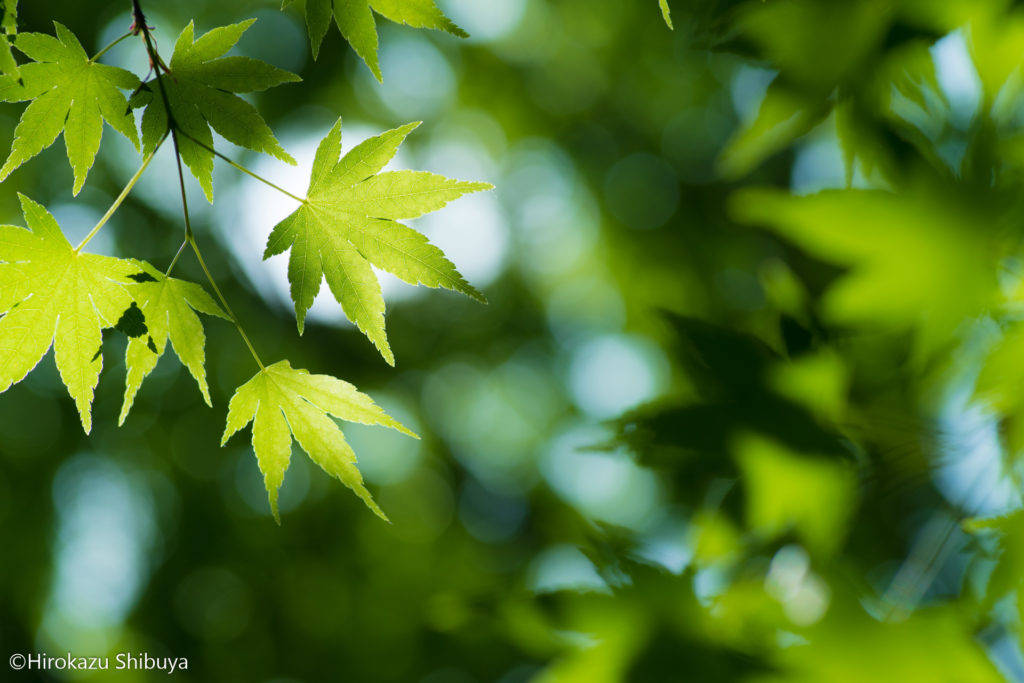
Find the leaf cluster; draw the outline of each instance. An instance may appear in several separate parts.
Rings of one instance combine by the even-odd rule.
[[[265,366],[204,262],[185,201],[183,164],[213,202],[213,160],[226,157],[214,148],[214,132],[233,144],[294,164],[254,105],[239,96],[298,81],[299,77],[257,59],[228,55],[255,19],[216,28],[197,37],[191,21],[180,33],[168,62],[157,51],[138,2],[135,6],[133,29],[91,58],[69,28],[55,22],[56,35],[16,32],[16,3],[5,1],[0,48],[0,101],[29,103],[19,121],[10,153],[0,170],[0,182],[63,135],[78,195],[100,150],[104,122],[131,141],[144,157],[141,167],[107,213],[80,244],[73,247],[49,211],[25,196],[20,197],[27,228],[0,225],[0,392],[25,378],[52,346],[60,375],[77,407],[85,432],[91,431],[93,394],[102,368],[102,330],[115,328],[128,334],[125,394],[119,420],[123,425],[143,384],[169,345],[193,377],[206,404],[212,404],[205,366],[205,335],[199,313],[234,323],[260,371],[237,389],[230,403],[224,440],[252,421],[254,447],[276,519],[278,490],[289,462],[292,437],[324,470],[354,490],[379,516],[385,517],[362,483],[354,454],[332,418],[388,426],[413,435],[350,384],[335,378],[292,368],[287,359]],[[319,147],[306,200],[273,186],[299,202],[299,208],[272,231],[266,256],[291,250],[289,274],[299,330],[324,277],[344,311],[394,365],[384,329],[384,303],[371,263],[411,283],[453,289],[483,302],[483,296],[464,280],[449,260],[421,234],[397,221],[436,211],[464,194],[490,188],[489,184],[461,182],[424,172],[382,171],[416,123],[370,138],[341,157],[340,119]],[[82,250],[118,208],[159,149],[170,138],[178,165],[186,239],[165,271],[141,259],[93,255]],[[372,9],[393,21],[463,34],[428,0],[378,0],[334,3],[333,13],[344,34],[379,77]],[[129,71],[99,63],[99,56],[131,36],[143,40],[150,60],[150,77],[145,82]],[[190,247],[217,297],[201,286],[169,275],[186,247]],[[315,54],[326,30],[322,14],[333,5],[309,1],[306,6]],[[20,65],[8,58],[10,44],[29,60]],[[141,110],[141,139],[132,110]],[[253,176],[251,171],[228,159],[231,165]]]

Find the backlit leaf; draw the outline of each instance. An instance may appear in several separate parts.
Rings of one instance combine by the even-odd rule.
[[[237,56],[224,57],[256,19],[243,22],[214,29],[195,40],[192,22],[183,30],[176,41],[169,72],[145,84],[142,91],[132,100],[133,106],[146,106],[142,121],[143,147],[146,154],[153,150],[168,129],[167,107],[162,96],[165,92],[176,127],[183,135],[178,136],[181,158],[199,181],[208,199],[212,202],[213,140],[211,128],[232,143],[259,152],[264,152],[290,164],[295,164],[294,160],[280,145],[256,108],[235,94],[260,91],[283,83],[299,81],[298,76],[258,60]]]
[[[492,188],[488,183],[458,181],[425,172],[401,171],[379,173],[417,123],[408,124],[362,142],[337,161],[341,148],[341,124],[340,119],[317,149],[307,199],[303,205],[275,227],[269,238],[264,259],[291,249],[288,273],[300,334],[303,329],[306,311],[310,308],[324,277],[346,315],[367,335],[390,364],[395,364],[385,333],[383,296],[371,265],[389,271],[408,283],[452,289],[483,302],[483,297],[456,270],[439,249],[429,243],[423,235],[396,221],[436,211],[462,195]]]
[[[351,384],[327,375],[311,375],[306,370],[294,369],[286,359],[267,367],[237,389],[230,402],[222,446],[236,432],[252,422],[252,443],[265,483],[274,517],[279,520],[278,493],[290,460],[292,437],[320,467],[350,488],[381,518],[388,519],[366,489],[356,463],[356,457],[340,429],[331,416],[352,422],[390,427],[415,438],[419,438],[384,412],[367,396],[357,391]]]
[[[374,12],[394,22],[417,28],[427,28],[441,30],[460,37],[469,37],[466,33],[445,16],[432,0],[304,0],[305,14],[314,59],[318,56],[322,41],[328,30],[332,15],[341,34],[368,66],[378,80],[382,79],[378,58],[378,37]]]
[[[86,433],[91,430],[91,403],[102,365],[102,329],[114,326],[132,303],[132,296],[127,287],[138,267],[130,261],[76,251],[67,240],[54,218],[40,205],[21,195],[20,199],[28,229],[12,226],[0,226],[0,313],[4,314],[0,321],[0,392],[20,381],[36,366],[52,345],[61,378],[75,401]]]
[[[227,315],[202,287],[196,284],[166,276],[148,263],[140,262],[141,273],[133,275],[135,282],[129,288],[145,317],[149,334],[130,338],[126,353],[127,372],[125,393],[119,423],[123,424],[145,377],[152,371],[163,354],[169,340],[178,357],[195,379],[206,403],[211,405],[205,370],[205,335],[197,311],[229,320]]]
[[[134,118],[128,110],[127,101],[119,89],[132,90],[140,84],[138,78],[130,72],[91,61],[77,38],[64,26],[55,22],[57,37],[36,33],[21,33],[15,39],[15,47],[34,61],[22,66],[19,78],[10,75],[0,78],[0,99],[7,101],[30,101],[17,126],[11,152],[0,171],[0,182],[14,170],[52,144],[63,130],[68,159],[74,171],[74,194],[78,193],[84,184],[100,145],[104,120],[139,147]]]

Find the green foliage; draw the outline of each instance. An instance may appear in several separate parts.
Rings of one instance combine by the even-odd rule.
[[[96,63],[90,59],[78,40],[65,26],[55,22],[57,38],[43,34],[25,33],[18,35],[14,46],[34,61],[20,68],[20,76],[8,75],[0,78],[0,99],[11,102],[31,101],[19,121],[11,152],[0,171],[0,182],[14,170],[49,146],[63,130],[68,157],[75,174],[74,195],[80,191],[99,150],[104,120],[138,147],[139,143],[134,120],[120,89],[131,90],[139,86],[138,77],[122,69]]]
[[[883,191],[845,190],[823,192],[809,197],[793,197],[778,191],[747,190],[734,196],[734,213],[740,221],[767,225],[818,258],[848,268],[847,274],[835,281],[822,298],[822,312],[829,321],[841,324],[876,324],[897,329],[917,329],[924,349],[933,349],[943,344],[965,316],[978,315],[995,303],[998,292],[984,232],[966,212],[954,202],[939,196],[916,197],[909,193],[901,195]],[[907,253],[916,255],[911,262],[906,257]],[[899,290],[899,298],[887,295]]]
[[[385,517],[363,485],[354,454],[329,416],[371,424],[382,424],[411,434],[350,385],[335,378],[292,369],[287,360],[265,368],[202,258],[185,201],[184,177],[179,174],[186,239],[165,273],[146,262],[79,253],[123,202],[166,138],[171,136],[177,161],[188,166],[211,202],[215,131],[231,142],[294,164],[255,107],[238,96],[301,79],[259,60],[226,55],[255,20],[215,28],[196,39],[191,21],[179,35],[169,65],[160,57],[138,3],[132,31],[111,43],[98,57],[132,34],[141,35],[155,77],[144,84],[126,70],[95,63],[67,27],[55,22],[57,38],[35,33],[19,33],[14,46],[33,61],[0,77],[0,96],[6,101],[29,101],[16,130],[12,151],[0,173],[0,181],[52,143],[63,130],[75,180],[73,191],[78,194],[99,150],[103,119],[140,147],[129,102],[118,88],[135,91],[130,106],[142,109],[142,166],[80,246],[72,248],[49,212],[22,196],[22,206],[29,229],[0,227],[0,392],[25,378],[53,344],[59,373],[76,403],[86,433],[91,429],[91,404],[102,366],[102,329],[115,327],[128,335],[125,394],[119,422],[123,424],[141,386],[169,344],[196,381],[205,403],[212,404],[206,373],[205,334],[197,312],[233,321],[261,371],[237,391],[231,402],[225,439],[252,420],[255,448],[276,518],[277,494],[289,461],[291,434],[320,466],[351,488],[380,516]],[[487,183],[463,183],[426,173],[400,172],[378,173],[416,123],[366,141],[340,160],[340,121],[319,149],[308,197],[298,211],[275,229],[267,255],[293,248],[290,268],[299,329],[324,274],[347,314],[373,339],[390,363],[394,362],[384,332],[383,301],[371,262],[411,282],[456,289],[482,301],[483,297],[459,275],[452,264],[421,235],[395,221],[437,210],[465,193],[491,188]],[[396,21],[457,31],[430,2],[378,2],[374,9]],[[185,248],[190,246],[219,300],[219,304],[199,285],[168,276]],[[5,16],[4,30],[14,32],[12,14]]]
[[[252,422],[252,444],[262,473],[274,516],[278,517],[278,493],[290,460],[292,437],[323,470],[349,487],[381,518],[388,519],[366,489],[356,464],[356,457],[341,431],[329,416],[353,422],[390,427],[415,438],[419,438],[385,413],[367,396],[359,392],[350,384],[326,375],[311,375],[305,370],[292,368],[288,361],[281,361],[265,368],[238,389],[230,401],[222,445],[236,432]]]
[[[69,243],[54,218],[40,205],[21,195],[20,200],[28,228],[0,226],[0,244],[3,248],[0,265],[0,312],[5,314],[0,320],[0,389],[5,390],[22,379],[36,366],[52,345],[60,376],[76,404],[83,427],[87,433],[91,430],[91,403],[102,365],[102,329],[113,327],[133,300],[127,286],[139,268],[130,261],[80,252]]]
[[[214,158],[212,129],[234,144],[271,155],[294,166],[295,161],[280,145],[256,108],[235,94],[261,91],[281,84],[300,80],[297,76],[255,59],[236,56],[223,57],[238,41],[255,20],[251,20],[214,29],[195,40],[192,22],[178,36],[166,76],[159,75],[152,81],[146,83],[132,102],[135,107],[146,105],[141,125],[144,153],[150,154],[169,129],[168,111],[172,115],[175,130],[183,136],[178,142],[181,158],[199,181],[209,201],[213,201],[212,175]]]
[[[855,508],[856,489],[854,472],[848,464],[793,453],[775,443],[756,437],[748,436],[736,444],[736,457],[748,490],[747,511],[747,526],[759,536],[775,540],[794,530],[810,551],[826,556],[835,552],[845,537],[849,520]]]
[[[439,249],[429,244],[424,236],[396,221],[436,211],[465,194],[490,189],[492,185],[452,180],[432,173],[407,171],[380,172],[418,123],[409,124],[363,141],[338,160],[341,150],[341,123],[340,119],[319,145],[313,165],[307,197],[302,206],[275,227],[269,238],[264,259],[291,249],[288,272],[299,331],[303,330],[305,315],[325,279],[344,312],[375,345],[389,364],[395,365],[384,327],[384,303],[379,284],[370,265],[389,271],[408,283],[454,289],[482,302],[484,297],[465,281]]]
[[[196,284],[167,276],[146,262],[139,262],[141,272],[132,278],[138,282],[130,287],[133,298],[144,315],[148,326],[148,334],[130,338],[126,353],[127,372],[124,399],[118,423],[123,424],[145,377],[150,374],[163,354],[169,341],[182,363],[194,377],[207,405],[211,405],[205,370],[205,335],[197,312],[230,320],[230,318],[202,287]]]
[[[341,34],[370,69],[378,80],[383,80],[378,59],[378,38],[374,12],[394,22],[417,28],[438,29],[459,37],[469,36],[443,14],[431,0],[302,0],[314,59],[318,56],[321,44],[330,26],[332,16]],[[289,6],[293,0],[284,0],[283,7]]]
[[[417,341],[401,349],[403,373],[395,376],[357,335],[310,328],[297,348],[288,310],[264,309],[220,257],[205,259],[206,225],[188,223],[180,262],[124,260],[132,269],[105,282],[126,292],[96,326],[127,333],[126,428],[114,439],[98,419],[92,440],[156,506],[154,538],[177,550],[160,559],[121,632],[102,631],[103,642],[156,641],[202,653],[203,668],[229,680],[485,681],[728,681],[770,683],[1009,680],[1019,666],[1024,556],[1020,495],[1024,449],[1024,256],[1023,9],[1002,0],[720,0],[670,4],[570,1],[529,4],[520,24],[494,41],[462,46],[440,35],[437,55],[458,75],[436,123],[422,131],[434,159],[460,134],[490,151],[495,175],[508,181],[501,212],[512,228],[490,308],[469,320],[456,297],[429,296],[388,307],[387,329]],[[385,168],[416,123],[396,128],[342,153],[340,123],[319,144],[306,196],[272,232],[264,256],[285,253],[299,332],[324,277],[343,310],[392,362],[376,267],[407,281],[483,297],[424,236],[400,222],[485,186]],[[24,422],[60,424],[45,369],[17,388],[0,415],[0,525],[9,538],[50,538],[52,522],[14,514],[52,488],[62,549],[65,517],[80,525],[72,466],[53,478],[54,457],[83,448],[80,435],[25,435]],[[197,99],[189,106],[208,147],[159,94],[184,66],[154,58],[155,77],[134,101],[153,122],[148,152],[167,136],[213,165],[215,128]],[[377,75],[375,11],[391,16],[416,4],[303,2],[315,55],[333,20]],[[28,217],[30,229],[0,230],[0,297],[22,297],[0,321],[0,337],[13,334],[24,306],[53,296],[52,273],[21,285],[33,262],[6,245],[7,234],[33,237],[40,219]],[[206,401],[220,406],[251,373],[228,324],[201,325],[202,313],[258,327],[248,344],[259,370],[229,401],[224,455],[249,424],[258,468],[210,453],[222,423],[196,400],[193,378]],[[353,96],[321,59],[284,107],[267,96],[266,121]],[[38,620],[0,599],[0,616],[26,644],[87,630],[50,606]],[[119,254],[161,249],[168,259],[178,243],[160,239],[161,212],[133,207],[149,220],[114,225]],[[383,384],[422,444],[338,420],[403,429],[339,375],[365,387]],[[239,61],[239,84],[223,89],[204,74],[196,88],[232,94],[282,75],[270,66]],[[64,570],[30,558],[0,567],[0,583],[20,587]],[[291,462],[292,442],[395,526],[382,526],[350,496],[334,496],[304,457]],[[254,520],[250,506],[265,510],[264,488],[274,515],[289,515],[287,543]],[[392,101],[358,95],[358,115],[389,128]],[[193,377],[174,382],[157,362],[169,342]],[[629,392],[659,398],[598,426]],[[221,28],[216,48],[230,49],[244,25]],[[630,220],[655,209],[666,217],[659,228]],[[56,605],[42,583],[27,605]],[[285,362],[263,365],[254,349],[264,345]],[[121,386],[98,383],[96,408]],[[193,69],[216,71],[221,59],[195,59]],[[268,128],[257,146],[264,152],[277,144]],[[221,654],[227,641],[252,658]]]
[[[966,520],[964,524],[966,530],[979,538],[989,536],[996,536],[996,552],[992,553],[997,562],[984,588],[981,604],[986,611],[992,609],[996,603],[1013,594],[1017,619],[1024,619],[1024,540],[1024,511],[1018,510],[1010,514],[995,518]]]

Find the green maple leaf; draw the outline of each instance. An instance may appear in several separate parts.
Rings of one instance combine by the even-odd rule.
[[[325,276],[329,287],[346,314],[377,347],[390,365],[395,363],[385,333],[383,296],[372,265],[390,272],[406,282],[459,291],[482,302],[484,298],[423,235],[396,221],[436,211],[462,195],[494,187],[487,183],[458,181],[425,172],[402,171],[378,173],[393,157],[402,141],[420,123],[411,123],[360,143],[338,161],[341,150],[341,123],[340,119],[319,145],[313,165],[308,195],[302,206],[275,227],[268,240],[264,259],[291,249],[288,273],[300,334],[303,330],[306,311],[310,308]]]
[[[0,312],[5,314],[0,320],[0,392],[20,381],[36,366],[53,344],[58,371],[78,409],[86,433],[91,429],[91,403],[102,365],[102,329],[114,326],[132,303],[132,296],[125,285],[132,282],[130,275],[138,271],[138,267],[127,260],[79,252],[70,245],[55,219],[44,207],[19,194],[28,229],[12,226],[0,226]]]
[[[674,29],[670,14],[670,9],[667,0],[659,0],[660,9],[661,9],[663,16],[665,22],[670,29]]]
[[[294,369],[287,360],[266,367],[237,389],[230,402],[222,446],[236,432],[252,422],[252,443],[264,480],[273,514],[279,522],[278,493],[290,460],[292,436],[320,467],[350,488],[380,517],[387,519],[366,488],[356,464],[356,457],[339,427],[330,416],[357,423],[387,426],[413,437],[418,437],[384,412],[366,395],[359,392],[351,384],[327,375],[311,375],[306,370]]]
[[[123,404],[118,424],[123,424],[132,406],[136,394],[145,378],[155,367],[169,340],[178,357],[195,379],[207,405],[211,405],[205,370],[205,336],[201,322],[195,311],[231,320],[202,287],[196,284],[166,276],[148,263],[138,262],[142,272],[132,276],[138,282],[129,288],[145,317],[149,334],[130,338],[126,352],[127,377]]]
[[[285,83],[301,80],[298,76],[258,60],[237,56],[224,57],[256,19],[243,22],[214,29],[195,40],[191,21],[178,37],[167,73],[159,76],[159,82],[149,81],[131,103],[135,106],[146,106],[142,121],[143,149],[147,154],[154,150],[168,129],[167,106],[162,98],[165,91],[176,128],[183,134],[179,139],[180,157],[199,181],[209,201],[213,201],[212,178],[214,158],[212,129],[234,144],[271,155],[292,165],[297,163],[280,145],[269,127],[255,108],[236,94],[260,91]]]
[[[57,37],[36,33],[18,34],[14,46],[34,61],[20,67],[20,79],[9,75],[0,79],[0,100],[12,102],[31,100],[16,128],[11,152],[0,171],[1,182],[14,170],[52,144],[63,130],[68,158],[74,172],[74,195],[81,190],[100,146],[104,119],[138,148],[139,143],[134,121],[124,96],[119,89],[132,90],[141,83],[136,76],[125,70],[91,61],[77,38],[64,26],[55,22]]]
[[[323,39],[329,28],[332,15],[342,35],[371,70],[378,80],[383,80],[377,54],[378,40],[374,12],[394,22],[417,28],[427,28],[441,30],[466,39],[469,35],[446,17],[432,0],[305,0],[305,15],[314,59],[317,58]],[[292,0],[285,0],[281,9],[291,4]]]

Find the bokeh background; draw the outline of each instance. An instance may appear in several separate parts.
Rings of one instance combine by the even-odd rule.
[[[86,438],[49,356],[25,381],[0,395],[0,642],[2,651],[188,657],[179,681],[484,683],[731,681],[1024,681],[1017,592],[1024,569],[1024,522],[1018,518],[1024,337],[1020,332],[1022,110],[1024,14],[1003,0],[671,2],[675,30],[668,29],[655,0],[439,0],[446,13],[472,35],[466,40],[380,21],[381,85],[332,27],[314,63],[301,14],[268,1],[143,3],[164,55],[190,19],[199,31],[257,17],[236,50],[300,74],[304,81],[252,97],[298,167],[217,142],[218,149],[300,195],[318,142],[341,115],[344,147],[411,120],[424,121],[393,164],[496,185],[415,223],[489,299],[489,305],[382,276],[397,367],[389,368],[328,295],[316,303],[300,339],[287,293],[285,257],[261,261],[266,236],[294,203],[217,161],[214,206],[187,177],[197,237],[226,295],[264,358],[348,379],[423,437],[419,443],[384,429],[343,425],[371,489],[394,523],[386,525],[296,449],[281,494],[282,526],[275,525],[246,431],[219,448],[228,397],[255,369],[232,326],[204,319],[213,409],[204,405],[191,378],[168,352],[145,384],[124,427],[116,427],[124,378],[124,336],[108,334],[91,435]],[[107,128],[96,166],[77,199],[60,141],[0,186],[0,219],[20,225],[16,190],[48,206],[74,241],[91,228],[141,161],[130,144]],[[184,235],[175,168],[168,144],[90,249],[168,264]],[[50,32],[53,18],[70,27],[92,53],[129,28],[129,3],[22,2],[19,30]],[[153,680],[144,672],[16,674],[3,668],[1,680]],[[103,58],[145,77],[146,52],[127,40]],[[0,139],[10,140],[21,108],[2,105]],[[201,283],[203,274],[185,253],[175,273]]]

